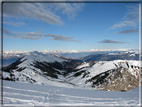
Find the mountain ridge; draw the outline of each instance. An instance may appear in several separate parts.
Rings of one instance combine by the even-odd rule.
[[[34,84],[49,85],[47,84],[58,85],[62,85],[66,87],[77,87],[84,88],[82,87],[88,88],[104,90],[110,90],[110,86],[107,86],[106,82],[107,83],[111,84],[113,81],[117,81],[121,79],[125,79],[121,77],[125,77],[127,73],[129,74],[127,78],[133,82],[136,82],[130,86],[127,84],[126,88],[122,87],[122,88],[118,90],[112,88],[112,91],[121,91],[122,89],[126,91],[135,87],[135,88],[139,86],[139,79],[138,75],[140,74],[140,63],[139,61],[129,60],[124,60],[104,61],[95,61],[85,62],[75,61],[67,59],[67,60],[63,58],[58,56],[48,55],[30,55],[22,58],[21,58],[15,62],[8,66],[3,68],[3,79],[8,80],[16,81],[27,82]],[[118,73],[120,76],[116,77]],[[103,87],[109,87],[107,88],[101,88]],[[126,82],[130,83],[128,80]],[[117,86],[121,85],[123,84],[117,84],[119,85]],[[131,77],[133,78],[128,78]],[[129,86],[130,88],[127,87]]]

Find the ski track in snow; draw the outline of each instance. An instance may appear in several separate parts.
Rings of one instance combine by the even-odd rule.
[[[6,81],[4,79],[3,84],[3,100],[4,106],[17,105],[15,106],[19,105],[38,106],[50,106],[69,105],[74,106],[79,105],[86,106],[84,105],[101,106],[137,106],[139,103],[139,88],[126,92],[119,92],[99,91],[82,89],[67,88],[63,87],[49,86],[36,85],[25,83],[16,82]]]

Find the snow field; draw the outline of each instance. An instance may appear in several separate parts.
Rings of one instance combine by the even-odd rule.
[[[66,105],[77,106],[89,106],[87,105],[96,106],[135,106],[139,105],[139,88],[126,92],[119,92],[101,91],[89,90],[83,89],[67,88],[63,87],[51,86],[36,85],[25,83],[16,82],[6,81],[4,79],[3,84],[3,100],[4,106],[16,106],[20,105],[29,106],[62,106]]]

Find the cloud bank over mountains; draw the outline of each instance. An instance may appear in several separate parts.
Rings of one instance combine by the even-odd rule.
[[[41,51],[35,50],[37,51],[19,51],[21,50],[17,51],[7,50],[8,51],[3,51],[3,53],[22,53],[35,52],[49,53],[74,53],[87,52],[93,52],[106,51],[137,51],[139,50],[127,49],[123,48],[125,49],[97,49],[83,50],[59,50],[51,51],[45,50]]]

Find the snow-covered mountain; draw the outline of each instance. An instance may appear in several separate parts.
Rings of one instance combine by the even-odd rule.
[[[27,56],[26,56],[17,60],[17,61],[8,66],[3,68],[3,78],[7,80],[18,81],[27,82],[37,84],[42,84],[44,85],[51,84],[55,85],[57,81],[58,84],[56,85],[64,85],[64,79],[63,79],[66,74],[72,71],[72,69],[77,67],[80,62],[73,62],[69,60],[67,60],[51,55],[29,55]],[[71,83],[66,82],[67,84],[67,85]]]
[[[127,91],[131,89],[135,88],[139,86],[140,74],[140,62],[138,61],[130,60],[132,61],[124,60],[116,60],[112,61],[102,61],[96,62],[96,60],[92,66],[92,62],[93,63],[91,60],[91,68],[90,66],[90,62],[86,63],[85,63],[81,65],[76,68],[76,72],[72,73],[67,76],[68,81],[73,82],[71,83],[76,83],[77,86],[84,87],[95,88],[93,89],[102,90],[119,91]]]
[[[139,61],[129,60],[124,60],[104,61],[98,61],[82,62],[79,60],[73,60],[53,55],[46,55],[42,54],[38,55],[32,54],[34,55],[28,55],[24,57],[19,59],[15,62],[3,68],[3,79],[8,80],[26,82],[34,84],[51,85],[69,87],[90,88],[102,90],[120,91],[124,90],[126,91],[135,88],[139,86],[140,63]]]
[[[99,54],[106,53],[113,53],[111,52],[115,53],[120,52],[135,51],[139,51],[138,50],[128,49],[102,49],[104,50],[98,49],[93,49],[89,50],[85,50],[79,51],[75,50],[65,51],[62,50],[50,51],[45,50],[41,51],[36,51],[38,50],[34,51],[3,51],[3,57],[6,58],[18,57],[22,57],[26,55],[37,54],[42,54],[40,53],[45,54],[55,54],[66,57],[71,58],[77,58],[85,56],[91,54],[95,53]]]

